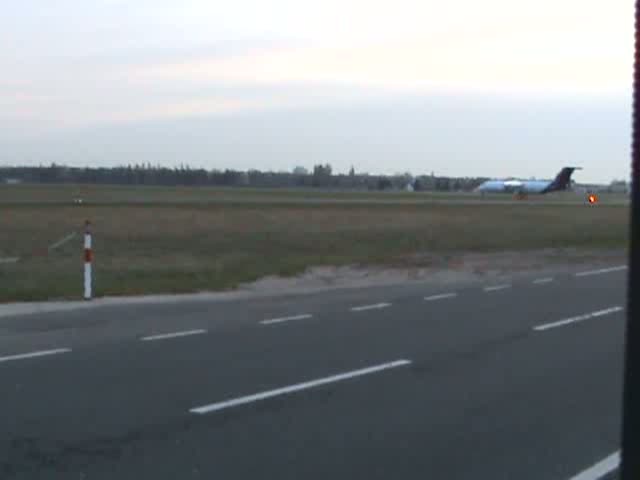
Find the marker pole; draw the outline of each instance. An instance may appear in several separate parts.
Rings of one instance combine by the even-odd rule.
[[[92,237],[90,227],[91,223],[87,220],[85,224],[84,243],[84,300],[91,300],[92,296],[92,262],[93,258],[92,245]]]

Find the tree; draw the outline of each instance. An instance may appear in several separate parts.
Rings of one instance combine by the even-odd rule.
[[[224,185],[236,187],[249,185],[264,188],[291,187],[295,186],[305,188],[315,187],[353,189],[385,190],[390,188],[403,189],[412,184],[415,190],[439,191],[456,190],[471,191],[488,178],[481,177],[437,177],[433,175],[423,175],[414,179],[410,173],[398,173],[393,176],[378,175],[370,175],[364,172],[356,174],[354,167],[350,168],[348,174],[333,174],[330,164],[319,164],[314,166],[313,173],[309,174],[304,167],[295,167],[292,172],[278,172],[251,170],[247,172],[231,170],[215,170],[194,169],[184,164],[174,166],[170,168],[152,164],[148,162],[112,167],[69,167],[64,165],[52,164],[29,167],[0,166],[0,179],[8,178],[24,182],[51,183],[73,183],[127,185],[161,185],[165,186],[184,185]],[[629,184],[623,180],[615,180],[609,188],[622,190],[631,188]]]
[[[378,190],[384,190],[391,189],[393,185],[390,179],[386,177],[381,177],[378,179],[377,186]]]
[[[447,177],[437,177],[436,180],[435,187],[437,191],[449,191],[450,189],[451,179]]]
[[[328,164],[324,165],[318,164],[314,166],[313,178],[312,185],[318,187],[325,186],[329,186],[331,181],[332,167]]]

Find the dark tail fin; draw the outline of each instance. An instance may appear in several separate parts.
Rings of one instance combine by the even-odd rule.
[[[544,192],[559,191],[566,190],[569,186],[571,181],[571,177],[574,171],[581,169],[578,167],[564,167],[558,174],[552,183],[546,188]]]

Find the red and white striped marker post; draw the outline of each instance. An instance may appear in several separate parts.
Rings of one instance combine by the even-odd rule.
[[[92,245],[92,239],[90,227],[91,223],[87,220],[85,223],[84,244],[84,299],[89,301],[92,297],[92,262],[93,258]]]

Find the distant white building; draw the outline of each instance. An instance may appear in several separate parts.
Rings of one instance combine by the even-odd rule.
[[[630,192],[630,186],[628,182],[621,180],[619,181],[613,181],[609,186],[608,190],[613,193],[623,193],[625,194]]]
[[[300,166],[296,166],[293,170],[292,173],[295,175],[308,175],[309,173],[309,171],[304,167]]]
[[[578,193],[599,193],[603,192],[607,190],[607,185],[599,184],[575,184],[572,190]]]
[[[624,181],[614,181],[609,184],[577,184],[573,187],[573,191],[580,193],[606,193],[629,194],[631,191],[631,183]]]

